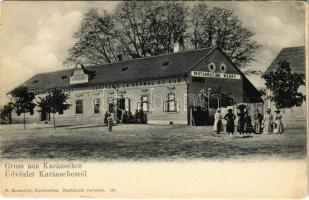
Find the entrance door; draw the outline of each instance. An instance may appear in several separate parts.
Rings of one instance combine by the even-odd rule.
[[[199,106],[195,106],[197,107],[192,108],[194,107],[191,108],[193,125],[198,126],[212,125],[213,124],[213,120],[211,116],[210,118],[209,111],[204,108],[203,108]]]

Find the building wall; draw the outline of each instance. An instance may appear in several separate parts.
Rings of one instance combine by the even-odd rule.
[[[56,124],[74,124],[97,123],[103,123],[104,115],[107,110],[108,112],[108,106],[109,98],[125,97],[126,99],[130,99],[130,110],[133,114],[138,107],[137,105],[140,100],[141,95],[148,96],[148,110],[147,115],[148,123],[153,123],[168,124],[172,122],[176,124],[187,124],[186,95],[187,89],[187,85],[184,79],[175,78],[173,79],[165,79],[121,84],[96,87],[77,88],[67,91],[70,95],[68,102],[72,106],[62,114],[55,113],[56,120]],[[163,107],[164,101],[167,101],[167,95],[173,92],[176,96],[176,100],[178,105],[177,112],[164,112]],[[26,113],[26,122],[31,123],[36,122],[41,123],[41,112],[37,112],[41,109],[37,105],[33,115]],[[83,100],[83,114],[76,114],[76,100]],[[100,113],[94,113],[94,99],[96,98],[100,99]],[[23,123],[23,115],[18,116],[14,112],[12,116],[13,120],[13,123]],[[45,96],[47,94],[37,94],[36,97],[35,102],[39,101],[39,97]],[[111,115],[116,119],[116,113]],[[52,123],[52,116],[48,123]]]
[[[230,94],[230,95],[234,100],[234,102],[238,103],[243,101],[243,84],[242,79],[238,80],[238,79],[211,78],[210,77],[204,78],[205,83],[199,82],[193,82],[192,79],[191,72],[188,78],[189,86],[188,91],[190,95],[189,101],[189,105],[192,106],[195,104],[194,99],[195,97],[197,100],[197,104],[201,106],[201,99],[199,95],[203,89],[206,94],[209,87],[211,88],[210,93],[215,91],[214,90],[222,87],[221,91],[226,94]],[[216,67],[213,73],[223,73],[220,69],[220,65],[223,64],[226,66],[226,74],[235,74],[240,75],[239,71],[235,68],[231,62],[218,50],[215,50],[212,54],[208,56],[192,69],[192,71],[199,71],[210,72],[208,65],[210,63],[214,63]]]

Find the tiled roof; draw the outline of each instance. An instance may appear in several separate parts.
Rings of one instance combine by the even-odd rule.
[[[182,52],[142,58],[103,65],[84,67],[88,70],[97,73],[87,84],[82,84],[88,86],[108,83],[131,82],[131,81],[146,80],[171,77],[178,77],[182,76],[190,70],[192,66],[205,56],[214,50],[216,48],[204,48],[206,49]],[[39,74],[35,75],[21,85],[26,86],[31,90],[42,90],[55,87],[65,88],[68,87],[74,87],[74,85],[70,85],[70,77],[73,73],[75,69],[71,69]]]
[[[265,72],[266,73],[268,73],[277,69],[279,65],[279,62],[284,60],[288,62],[289,62],[292,72],[301,73],[305,74],[305,50],[304,46],[301,46],[297,47],[293,47],[283,48],[272,62]]]

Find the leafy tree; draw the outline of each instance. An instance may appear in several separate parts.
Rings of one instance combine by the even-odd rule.
[[[210,93],[210,107],[212,108],[216,108],[218,107],[217,102],[218,98],[217,100],[218,97],[220,102],[220,107],[225,107],[233,105],[234,101],[232,97],[228,96],[231,94],[227,94],[223,92],[222,91],[222,87],[218,87],[220,88],[214,88],[212,93]]]
[[[252,39],[254,34],[243,25],[237,16],[235,16],[230,10],[215,7],[211,9],[204,3],[199,3],[194,6],[189,13],[189,7],[182,1],[123,1],[117,5],[113,15],[106,14],[106,12],[100,13],[94,9],[89,10],[85,15],[80,28],[74,35],[76,42],[73,47],[69,50],[69,55],[65,63],[101,64],[114,62],[118,60],[120,54],[124,60],[135,58],[158,55],[173,52],[173,43],[178,40],[183,40],[186,47],[196,49],[217,46],[225,52],[237,66],[241,67],[252,61],[254,52],[258,49],[259,45]]]
[[[96,65],[106,63],[110,63],[117,60],[117,41],[116,39],[117,33],[115,29],[115,25],[111,15],[109,15],[105,12],[101,16],[96,9],[90,9],[85,15],[83,19],[80,27],[78,31],[74,34],[74,38],[78,41],[74,45],[69,51],[69,55],[65,62],[66,63],[80,63]]]
[[[155,4],[151,13],[151,24],[150,29],[151,27],[152,45],[152,55],[157,55],[165,53],[169,53],[173,52],[173,43],[180,39],[186,38],[189,36],[186,32],[188,26],[186,18],[188,17],[188,8],[184,2],[176,1],[160,1]]]
[[[193,28],[193,32],[191,38],[192,43],[195,49],[217,46],[231,59],[236,66],[241,67],[249,63],[254,60],[253,55],[260,45],[258,45],[256,41],[253,40],[254,33],[247,29],[242,23],[238,17],[234,15],[232,11],[222,8],[215,7],[211,9],[204,3],[199,3],[194,6],[191,11],[191,21]]]
[[[53,119],[54,127],[56,130],[55,113],[63,113],[63,111],[69,109],[71,105],[67,103],[67,101],[70,97],[69,98],[69,94],[63,92],[61,89],[57,88],[54,88],[50,90],[48,95],[44,97],[39,97],[40,101],[38,103],[41,109],[40,111],[42,112],[42,111],[53,114]]]
[[[122,1],[117,7],[114,15],[119,29],[119,39],[123,48],[124,52],[134,58],[137,57],[145,57],[150,50],[150,21],[149,17],[151,12],[151,2],[143,1],[138,2],[136,1]]]
[[[300,106],[305,99],[305,95],[301,94],[298,90],[300,86],[305,84],[304,74],[292,73],[291,71],[290,64],[286,61],[280,61],[279,66],[276,71],[272,71],[268,73],[263,75],[262,78],[264,78],[266,82],[265,84],[268,89],[273,93],[271,99],[275,104],[278,109],[285,108],[291,108],[295,106]]]
[[[0,115],[1,119],[6,120],[8,120],[11,125],[12,121],[12,117],[11,114],[14,109],[14,104],[11,102],[9,102],[9,103],[3,106],[3,110],[2,108],[1,111]]]
[[[219,101],[220,107],[225,107],[230,106],[234,104],[234,101],[232,97],[230,97],[230,94],[225,94],[227,93],[222,92],[222,87],[218,87],[220,88],[213,88],[211,92],[209,94],[209,107],[212,108],[218,108],[218,99]],[[203,94],[205,98],[206,102],[208,102],[208,94]]]
[[[166,2],[144,1],[125,1],[118,4],[113,15],[109,15],[104,12],[101,15],[96,9],[90,9],[85,15],[80,28],[74,35],[76,42],[73,47],[69,50],[69,55],[65,61],[64,64],[79,63],[94,65],[109,63],[119,60],[119,55],[123,55],[123,59],[129,59],[148,56],[159,55],[159,54],[172,52],[174,40],[184,37],[187,26],[185,19],[188,9],[183,2],[171,1]]]
[[[25,122],[26,124],[25,114],[28,113],[33,114],[35,106],[35,103],[33,103],[33,98],[34,100],[35,96],[33,92],[29,92],[28,88],[23,86],[14,89],[11,94],[12,94],[13,100],[12,104],[14,108],[14,109],[18,115],[23,114],[24,121],[23,119],[24,127],[25,130]]]

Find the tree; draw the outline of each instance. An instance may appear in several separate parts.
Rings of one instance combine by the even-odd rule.
[[[73,47],[69,51],[69,55],[65,62],[66,63],[81,63],[93,65],[97,65],[106,63],[110,63],[117,60],[117,33],[115,29],[115,25],[111,15],[109,15],[105,12],[101,16],[96,9],[90,9],[85,15],[83,19],[80,27],[78,31],[74,34],[74,38],[77,40]]]
[[[12,118],[11,114],[14,109],[14,104],[11,102],[7,103],[9,104],[4,105],[2,109],[1,108],[1,112],[0,115],[1,119],[8,121],[9,121],[10,125],[12,122]]]
[[[290,64],[286,61],[280,61],[279,66],[276,71],[272,71],[262,76],[266,81],[265,85],[272,93],[271,101],[273,101],[278,109],[285,108],[291,108],[295,106],[300,106],[305,99],[305,95],[297,91],[300,86],[305,84],[304,74],[292,73],[291,71]]]
[[[14,89],[11,94],[12,94],[13,100],[12,104],[17,114],[18,115],[23,114],[23,118],[24,128],[25,130],[25,125],[26,121],[25,114],[28,113],[33,114],[35,106],[35,103],[33,103],[33,98],[34,100],[35,96],[33,92],[29,92],[28,88],[23,86]]]
[[[188,8],[184,2],[176,1],[160,1],[155,4],[151,13],[151,24],[150,29],[151,27],[152,49],[152,55],[157,55],[165,53],[169,53],[173,52],[173,43],[178,40],[183,39],[187,39],[188,35],[186,31],[188,27],[187,21],[186,19],[188,15]]]
[[[69,51],[69,55],[65,63],[95,64],[93,65],[109,63],[119,60],[119,56],[126,60],[143,57],[163,54],[173,52],[173,48],[174,42],[183,41],[186,47],[196,49],[218,46],[233,62],[236,66],[242,67],[252,61],[254,52],[260,47],[253,39],[254,34],[243,25],[237,16],[235,16],[230,10],[215,7],[211,9],[204,3],[198,3],[192,8],[190,14],[188,6],[182,1],[122,1],[116,7],[114,12],[111,16],[105,12],[101,13],[94,9],[89,10],[85,15],[80,28],[74,36],[77,41]]]
[[[222,87],[218,87],[220,88],[214,88],[212,93],[210,93],[209,106],[211,108],[218,108],[218,99],[219,101],[219,106],[222,107],[232,106],[234,103],[234,102],[233,98],[229,96],[230,94],[223,93],[222,91]]]
[[[211,9],[204,3],[199,3],[194,6],[191,11],[191,23],[193,27],[193,32],[191,35],[191,41],[195,49],[211,47],[215,46],[221,49],[232,61],[237,67],[243,67],[247,64],[254,60],[253,55],[260,46],[257,42],[252,39],[255,34],[246,28],[242,23],[238,17],[234,15],[232,11],[226,9],[215,7]]]
[[[166,2],[144,1],[124,1],[118,4],[113,15],[106,14],[106,12],[100,13],[94,9],[90,9],[85,15],[79,29],[74,35],[76,42],[73,47],[69,50],[69,55],[64,63],[67,64],[71,63],[75,64],[80,63],[87,65],[96,65],[113,62],[119,60],[120,56],[124,59],[129,59],[156,55],[173,52],[173,41],[188,36],[185,34],[187,26],[185,19],[188,14],[188,9],[183,2],[172,1]]]
[[[117,7],[114,16],[118,26],[119,32],[118,37],[120,41],[123,48],[123,52],[128,55],[129,55],[133,58],[140,57],[145,57],[150,51],[150,19],[149,17],[151,12],[152,2],[142,1],[122,1]]]
[[[69,94],[63,92],[61,89],[57,88],[54,88],[50,90],[48,95],[44,97],[39,97],[40,101],[38,103],[41,109],[40,112],[44,111],[48,113],[52,113],[53,114],[53,118],[54,128],[56,129],[55,113],[64,113],[62,112],[70,108],[71,105],[67,103],[67,101],[70,97],[69,98]]]

